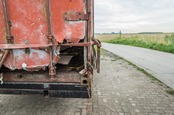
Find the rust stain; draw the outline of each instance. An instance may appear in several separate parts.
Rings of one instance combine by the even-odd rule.
[[[12,23],[11,30],[11,32],[14,37],[14,42],[15,44],[24,45],[36,44],[41,46],[48,43],[47,35],[48,29],[46,9],[46,4],[47,4],[46,0],[6,0],[7,4],[9,19]],[[80,12],[84,13],[85,9],[84,1],[82,0],[71,1],[67,0],[50,0],[51,14],[51,19],[52,25],[51,27],[53,32],[53,36],[54,36],[57,43],[62,43],[66,38],[69,43],[77,43],[82,39],[84,38],[85,24],[84,22],[67,22],[64,18],[64,13],[67,12],[71,11],[76,12]],[[4,61],[4,65],[8,68],[12,70],[19,69],[23,69],[28,70],[22,66],[26,65],[27,67],[34,68],[39,68],[43,69],[47,66],[49,65],[50,56],[48,52],[34,48],[36,49],[30,49],[30,54],[26,54],[25,50],[20,49],[16,49],[11,51],[8,56],[6,60]],[[6,36],[6,32],[4,31],[5,25],[4,19],[3,8],[2,4],[0,4],[0,45],[4,46],[5,43],[6,45],[6,40],[4,40],[4,36]],[[57,54],[52,57],[54,58],[52,62],[57,63],[59,58]],[[57,49],[53,52],[59,52],[59,49]]]

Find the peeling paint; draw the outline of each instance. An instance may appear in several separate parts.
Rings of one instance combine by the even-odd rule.
[[[11,32],[14,37],[14,40],[15,44],[28,44],[26,45],[38,44],[38,46],[44,44],[48,44],[48,38],[47,40],[48,31],[48,27],[46,15],[46,0],[9,0],[8,3],[8,10],[9,18],[12,22]],[[53,35],[56,40],[58,43],[62,43],[65,38],[69,42],[76,43],[80,41],[80,39],[83,39],[85,34],[84,32],[85,28],[85,23],[81,21],[77,22],[68,22],[64,20],[64,13],[69,11],[76,12],[85,12],[85,8],[84,1],[82,0],[77,0],[72,2],[68,0],[50,0],[51,6],[51,18]],[[12,50],[11,52],[4,63],[5,67],[6,67],[12,70],[19,69],[23,69],[27,71],[33,71],[41,69],[43,69],[49,65],[50,61],[50,53],[43,50],[37,49],[30,49],[29,48],[30,52],[29,54],[25,52],[25,49],[15,49],[17,50]],[[4,30],[5,26],[3,16],[4,18],[3,13],[2,4],[0,4],[0,45],[5,43],[5,39],[6,34]],[[60,47],[55,47],[54,49],[53,62],[55,65],[58,61],[60,52]],[[37,69],[30,69],[32,68],[39,68]]]

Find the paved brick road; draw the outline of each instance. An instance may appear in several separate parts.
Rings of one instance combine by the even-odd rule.
[[[100,115],[98,114],[105,115],[159,115],[174,115],[174,96],[167,93],[168,88],[161,83],[152,80],[134,67],[123,60],[115,57],[111,54],[107,53],[105,57],[102,58],[102,64],[101,73],[100,75],[96,75],[94,79],[94,89],[93,94],[94,92],[93,101],[93,111],[94,115]]]
[[[167,93],[168,88],[161,83],[152,80],[145,75],[141,72],[137,71],[136,68],[130,65],[125,61],[106,52],[105,51],[102,58],[101,69],[101,74],[97,74],[94,76],[93,91],[93,97],[90,104],[88,114],[99,115],[142,115],[174,115],[174,96]],[[33,115],[86,115],[86,109],[87,99],[63,99],[51,98],[47,99],[41,96],[14,96],[0,95],[0,115],[14,115],[12,114],[20,115],[26,115],[24,114]]]

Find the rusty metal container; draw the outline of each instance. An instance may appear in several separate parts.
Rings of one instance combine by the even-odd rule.
[[[94,67],[97,67],[99,73],[100,53],[100,42],[94,38],[94,0],[0,0],[0,71],[0,93],[7,94],[43,94],[46,96],[71,97],[90,97],[91,91],[91,80]],[[94,46],[97,45],[97,51],[96,53]]]

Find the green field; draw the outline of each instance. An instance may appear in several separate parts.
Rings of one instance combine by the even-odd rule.
[[[168,33],[169,34],[165,33],[167,34],[122,34],[121,36],[118,34],[99,34],[95,35],[95,37],[103,42],[111,43],[116,44],[121,44],[134,46],[146,48],[162,51],[172,53],[174,53],[174,34]]]

